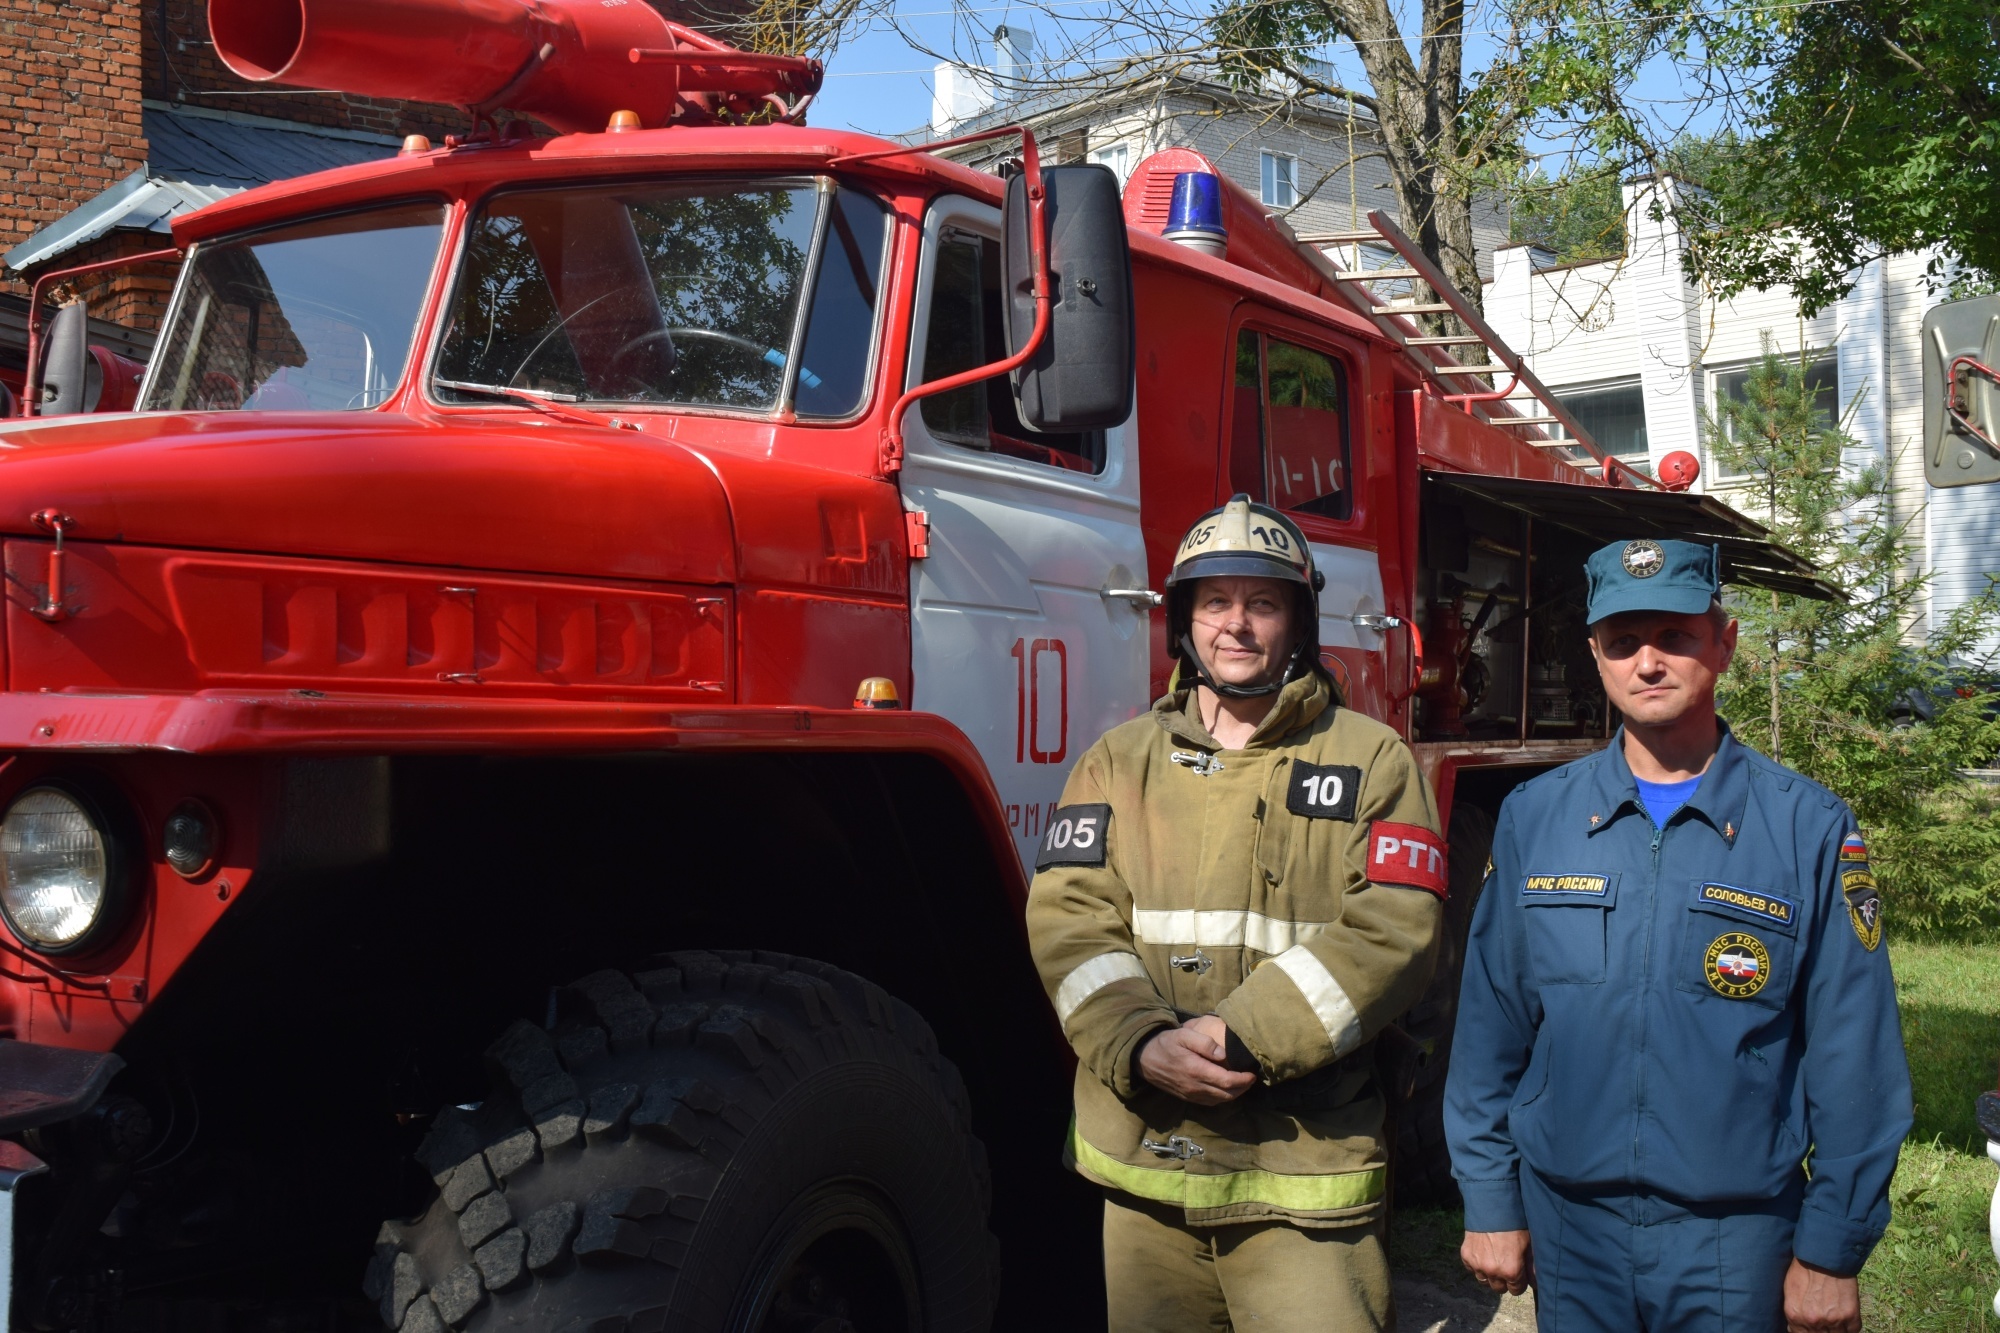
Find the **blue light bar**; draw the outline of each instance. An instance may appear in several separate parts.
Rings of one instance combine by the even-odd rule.
[[[1227,230],[1223,223],[1222,198],[1219,179],[1212,174],[1204,172],[1185,172],[1176,174],[1169,216],[1163,235],[1176,240],[1179,233],[1198,233],[1209,237],[1226,238]]]

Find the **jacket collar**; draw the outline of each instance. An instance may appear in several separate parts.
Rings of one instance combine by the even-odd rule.
[[[1718,717],[1719,739],[1716,753],[1685,808],[1704,819],[1732,846],[1740,831],[1747,801],[1749,760],[1743,747],[1735,740],[1727,723]],[[1595,767],[1586,816],[1590,834],[1609,827],[1618,817],[1630,813],[1645,814],[1637,786],[1623,752],[1624,728],[1620,726]]]
[[[1333,704],[1332,694],[1323,677],[1316,670],[1287,684],[1278,694],[1272,708],[1254,732],[1245,749],[1269,747],[1295,731],[1310,725]],[[1179,741],[1213,751],[1222,748],[1201,722],[1194,688],[1190,685],[1165,695],[1153,705],[1154,720]]]

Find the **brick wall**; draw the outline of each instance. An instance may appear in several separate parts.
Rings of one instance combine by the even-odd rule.
[[[209,41],[205,0],[0,0],[0,253],[11,248],[133,172],[147,160],[142,117],[144,100],[397,136],[421,132],[434,140],[470,129],[464,114],[449,106],[287,90],[249,83],[228,72]],[[157,268],[86,279],[68,294],[89,297],[95,315],[149,330],[163,317],[172,272]],[[64,268],[158,247],[166,238],[154,234],[115,233],[64,253],[40,268]],[[667,17],[705,27],[747,8],[745,0],[651,0]],[[25,297],[36,272],[16,274],[0,274],[0,290]],[[16,365],[20,349],[0,348],[0,370]]]
[[[470,128],[464,117],[451,107],[417,102],[398,102],[329,93],[318,94],[279,89],[276,85],[253,85],[229,72],[210,43],[205,0],[120,0],[142,15],[145,32],[144,88],[146,98],[216,110],[240,112],[319,125],[400,136],[419,132],[435,139]]]
[[[469,130],[468,121],[453,108],[418,102],[398,102],[339,94],[279,93],[270,85],[253,85],[232,75],[210,44],[205,0],[122,0],[144,10],[146,31],[145,89],[148,98],[399,136],[420,132],[436,140],[446,133]],[[698,28],[712,28],[749,10],[748,0],[648,0],[666,18]]]
[[[171,263],[148,263],[57,282],[45,294],[45,302],[59,305],[80,296],[89,301],[91,316],[138,330],[156,332],[164,315],[180,265]],[[148,232],[115,231],[68,251],[45,267],[68,268],[145,253],[168,247],[170,238]]]
[[[141,166],[147,154],[140,117],[142,41],[139,11],[129,0],[0,0],[0,251],[11,247]],[[10,279],[8,290],[25,290]]]

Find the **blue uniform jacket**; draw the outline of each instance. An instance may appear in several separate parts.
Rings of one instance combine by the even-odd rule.
[[[1810,780],[1741,746],[1724,730],[1720,747],[1694,796],[1658,830],[1641,802],[1618,735],[1604,751],[1522,784],[1502,806],[1487,881],[1471,927],[1446,1098],[1446,1128],[1469,1231],[1524,1229],[1518,1174],[1523,1161],[1555,1185],[1598,1193],[1650,1193],[1690,1203],[1776,1199],[1811,1155],[1795,1256],[1839,1274],[1858,1271],[1889,1221],[1887,1189],[1912,1116],[1910,1083],[1874,884],[1857,824],[1844,802]]]

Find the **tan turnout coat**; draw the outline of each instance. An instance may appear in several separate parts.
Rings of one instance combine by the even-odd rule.
[[[1183,1209],[1190,1225],[1282,1219],[1304,1226],[1344,1226],[1373,1220],[1384,1196],[1383,1102],[1373,1079],[1374,1037],[1419,998],[1432,972],[1445,876],[1435,800],[1408,747],[1387,727],[1335,704],[1326,682],[1316,675],[1290,683],[1243,750],[1223,750],[1204,728],[1187,689],[1106,734],[1078,761],[1045,834],[1026,914],[1034,960],[1079,1060],[1069,1158],[1085,1177],[1133,1195]],[[1187,1017],[1216,1013],[1254,1058],[1262,1081],[1234,1103],[1205,1109],[1150,1087],[1135,1071],[1135,1054],[1144,1038]]]

